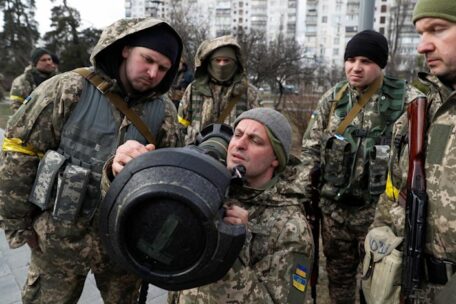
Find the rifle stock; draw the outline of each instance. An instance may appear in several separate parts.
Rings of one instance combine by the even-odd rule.
[[[402,277],[402,287],[401,292],[402,302],[409,303],[413,303],[417,297],[417,291],[420,287],[423,273],[423,268],[425,233],[427,202],[426,185],[424,165],[424,137],[426,126],[426,106],[427,102],[426,98],[420,97],[413,101],[408,107],[409,133],[409,165],[406,191],[405,224],[404,259]]]

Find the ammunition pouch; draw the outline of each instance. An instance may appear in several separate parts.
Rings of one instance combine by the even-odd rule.
[[[53,217],[57,220],[68,222],[74,222],[78,219],[84,200],[90,176],[90,170],[74,164],[69,163],[64,155],[52,150],[48,150],[43,158],[40,162],[34,184],[31,192],[29,196],[29,201],[39,207],[42,211],[53,209]]]
[[[340,194],[340,189],[348,186],[351,172],[351,166],[353,161],[352,144],[343,137],[336,135],[337,136],[332,136],[327,139],[324,146],[323,173],[322,177],[324,182],[321,191],[321,196],[327,198],[334,199]]]
[[[377,196],[384,192],[386,187],[387,175],[388,166],[389,154],[390,147],[386,145],[375,145],[369,154],[369,178],[368,189],[371,196]]]
[[[363,293],[368,304],[400,304],[400,299],[402,262],[402,252],[396,249],[401,244],[403,237],[396,237],[390,228],[386,226],[382,226],[370,230],[365,239],[365,250],[366,254],[364,258],[363,265],[362,281],[361,281]]]
[[[47,210],[52,208],[55,197],[55,186],[56,178],[66,160],[64,156],[57,152],[49,149],[41,160],[38,167],[36,176],[31,192],[29,196],[29,201],[37,206],[42,210]]]

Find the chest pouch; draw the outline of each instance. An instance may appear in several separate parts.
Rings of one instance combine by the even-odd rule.
[[[68,164],[63,171],[59,174],[57,184],[56,198],[53,211],[53,217],[58,220],[72,223],[77,220],[83,203],[86,192],[90,174],[90,170],[73,164]]]
[[[36,177],[29,197],[29,201],[38,206],[42,211],[52,209],[54,218],[59,220],[73,222],[78,218],[85,195],[90,174],[90,170],[67,162],[67,158],[63,155],[53,150],[48,150],[39,164]]]
[[[349,183],[352,164],[353,161],[352,144],[343,137],[338,135],[335,135],[328,138],[324,147],[324,157],[323,174],[324,184],[321,191],[322,196],[330,198],[334,198],[338,193],[340,188],[346,187]]]
[[[53,201],[52,197],[55,197],[55,185],[57,176],[66,160],[66,158],[61,154],[57,152],[52,150],[48,150],[44,156],[40,161],[37,171],[37,173],[31,192],[29,196],[29,201],[37,206],[42,210],[47,210],[53,208]]]
[[[369,180],[368,187],[370,195],[379,195],[385,191],[386,185],[388,164],[390,147],[387,145],[375,145],[369,154]]]

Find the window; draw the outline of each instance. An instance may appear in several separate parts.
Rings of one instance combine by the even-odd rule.
[[[322,19],[322,23],[327,23],[327,16],[323,16]]]
[[[386,20],[386,17],[385,16],[381,16],[380,18],[380,22],[381,24],[385,24]]]
[[[387,11],[387,6],[386,5],[382,5],[381,8],[381,12],[383,13]]]

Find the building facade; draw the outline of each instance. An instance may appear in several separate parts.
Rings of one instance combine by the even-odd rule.
[[[361,1],[367,0],[125,0],[126,17],[134,17],[155,16],[167,20],[171,10],[177,3],[188,9],[194,22],[208,27],[210,36],[215,37],[228,34],[236,34],[241,31],[248,34],[252,31],[260,31],[265,33],[267,41],[272,41],[280,35],[287,38],[296,39],[303,47],[306,57],[329,66],[342,66],[345,46],[349,39],[359,31],[359,20]],[[416,54],[415,49],[419,39],[411,22],[411,14],[416,0],[370,0],[374,2],[373,28],[386,36],[390,43],[390,47],[397,58],[410,58],[410,54]],[[405,64],[403,59],[399,64]]]

